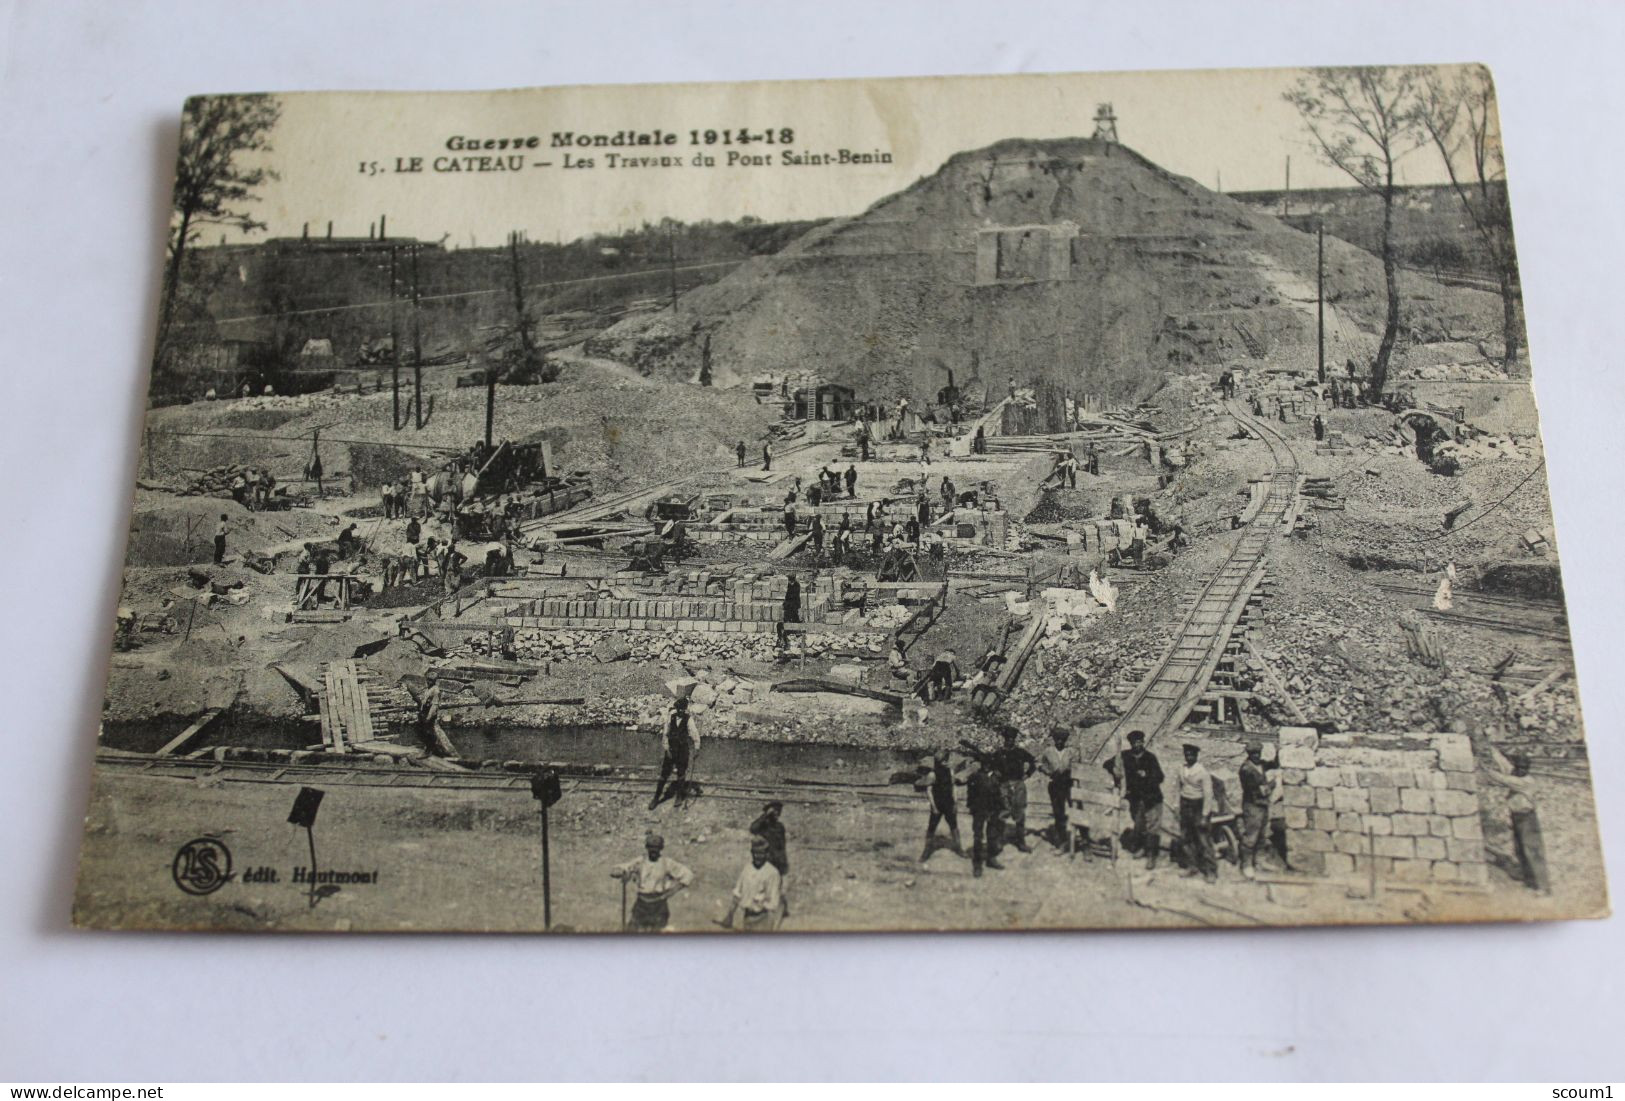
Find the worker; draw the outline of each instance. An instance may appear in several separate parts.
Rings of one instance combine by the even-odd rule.
[[[384,519],[393,519],[395,515],[395,488],[393,483],[386,480],[381,487],[381,505]]]
[[[1227,399],[1233,396],[1233,374],[1228,370],[1222,372],[1219,379],[1222,398],[1223,397]]]
[[[771,800],[764,804],[762,812],[749,826],[749,831],[752,835],[765,841],[767,846],[767,860],[778,870],[780,877],[780,918],[789,917],[788,892],[788,882],[789,866],[787,854],[787,832],[782,822],[783,802],[778,800]]]
[[[954,683],[962,677],[955,652],[950,648],[939,652],[935,657],[928,681],[929,698],[947,700],[952,698]]]
[[[724,928],[733,929],[735,914],[743,910],[742,931],[771,931],[777,928],[780,915],[782,878],[778,869],[768,861],[768,842],[760,836],[752,838],[750,857],[743,867],[736,882],[727,914],[720,923]]]
[[[1134,838],[1137,843],[1139,855],[1147,860],[1147,870],[1155,869],[1160,853],[1160,828],[1163,805],[1162,787],[1164,774],[1157,757],[1145,747],[1146,733],[1140,730],[1133,730],[1127,736],[1128,748],[1105,763],[1105,769],[1111,776],[1115,787],[1122,791],[1128,803]]]
[[[967,789],[967,807],[972,817],[972,875],[980,878],[984,866],[997,870],[1003,869],[997,858],[1002,848],[1002,829],[1000,818],[1003,807],[1002,785],[991,763],[972,759],[966,766],[961,778]]]
[[[1184,761],[1176,776],[1180,802],[1180,829],[1187,865],[1181,876],[1186,878],[1201,874],[1207,883],[1217,882],[1217,858],[1209,830],[1211,818],[1216,809],[1216,800],[1211,772],[1199,762],[1200,748],[1186,742],[1183,747]]]
[[[747,450],[745,442],[741,439],[736,446],[737,466],[741,468],[745,465]]]
[[[926,793],[930,809],[926,834],[920,862],[925,864],[934,849],[937,829],[944,821],[949,826],[952,850],[961,857],[965,856],[958,827],[955,800],[955,779],[945,749],[933,750],[931,764],[916,782],[916,789]]]
[[[1261,417],[1263,414],[1262,402],[1257,394],[1252,394],[1249,399],[1250,409],[1254,417]]]
[[[920,545],[921,533],[921,524],[914,516],[910,516],[906,523],[904,533],[907,543],[916,546]]]
[[[635,884],[636,895],[627,929],[632,932],[662,932],[668,927],[670,920],[669,900],[692,884],[694,876],[689,868],[664,856],[664,838],[658,834],[650,833],[645,837],[645,855],[643,859],[635,859],[612,870],[611,877]]]
[[[850,554],[853,535],[850,516],[843,513],[836,533],[833,540],[833,552],[835,564],[839,564]]]
[[[1015,726],[1007,724],[998,729],[1003,746],[993,754],[997,769],[1002,777],[1005,815],[1010,827],[1010,835],[1012,846],[1024,853],[1031,852],[1026,836],[1027,779],[1036,771],[1037,763],[1032,754],[1018,744],[1019,732]]]
[[[460,589],[462,582],[462,567],[468,559],[457,548],[456,540],[452,538],[444,544],[443,553],[438,563],[444,587],[444,592],[448,595]]]
[[[762,449],[763,461],[763,472],[770,471],[773,454],[770,441],[764,441]]]
[[[794,490],[786,495],[783,511],[783,521],[787,538],[794,538],[796,528],[796,507]]]
[[[1530,758],[1521,752],[1504,758],[1498,751],[1493,751],[1497,768],[1484,770],[1484,776],[1489,782],[1507,790],[1506,802],[1516,854],[1524,883],[1530,889],[1546,897],[1552,893],[1537,805],[1534,801],[1532,782],[1529,778]]]
[[[261,507],[267,507],[272,496],[276,480],[266,467],[260,471],[258,489]]]
[[[1057,848],[1066,848],[1069,840],[1068,823],[1068,808],[1073,780],[1072,769],[1078,758],[1076,747],[1069,745],[1070,732],[1065,726],[1054,726],[1051,732],[1051,743],[1039,754],[1037,768],[1048,777],[1047,788],[1053,816],[1053,842]]]
[[[436,727],[440,707],[441,691],[438,681],[433,681],[419,699],[415,724],[415,728],[420,740],[431,755],[436,755],[442,752],[440,741],[436,734]]]
[[[1015,400],[1017,395],[1017,386],[1015,378],[1012,374],[1008,379],[1008,395],[1010,400]]]
[[[788,578],[785,595],[783,599],[783,623],[801,623],[801,587],[797,575],[791,574]]]
[[[1087,455],[1087,470],[1090,475],[1097,476],[1100,474],[1098,449],[1094,442],[1090,442],[1088,446]]]
[[[312,458],[306,470],[306,479],[317,483],[318,496],[325,496],[325,490],[323,484],[323,466],[318,452],[313,452]]]
[[[1285,404],[1281,398],[1277,397],[1275,402],[1276,408],[1276,418],[1282,423],[1287,423],[1287,416]]]
[[[929,436],[922,439],[921,446],[920,457],[922,464],[929,466],[931,462],[930,449],[930,445],[931,441]]]
[[[422,531],[421,524],[416,516],[410,518],[405,529],[405,541],[415,548],[419,541]]]
[[[1325,423],[1321,415],[1317,412],[1313,418],[1312,423],[1315,439],[1322,442],[1325,438]]]
[[[246,498],[247,482],[243,473],[239,471],[233,477],[230,483],[230,493],[233,499],[240,505],[246,505]]]
[[[1239,863],[1242,875],[1250,880],[1256,877],[1257,852],[1267,843],[1274,780],[1267,775],[1268,771],[1278,767],[1278,761],[1264,761],[1262,744],[1256,740],[1247,742],[1245,760],[1238,771],[1242,802],[1242,812]]]
[[[214,544],[213,563],[217,565],[223,564],[225,555],[228,530],[228,519],[227,514],[221,513],[216,527],[214,537]]]
[[[974,434],[971,446],[971,450],[973,454],[986,454],[986,448],[985,426],[978,424]]]
[[[844,475],[844,480],[846,492],[848,498],[855,498],[855,489],[858,479],[858,472],[856,471],[855,464],[850,464]]]
[[[356,523],[352,523],[340,531],[336,539],[339,557],[348,559],[355,551],[357,546]]]
[[[931,511],[928,498],[923,489],[918,498],[916,514],[920,528],[923,529],[929,526],[931,515]]]
[[[821,515],[815,512],[812,517],[810,528],[810,534],[815,554],[822,554],[825,534],[825,530]],[[817,493],[818,487],[814,486],[810,492]]]
[[[686,696],[679,696],[664,715],[661,735],[662,759],[656,788],[648,806],[650,810],[655,809],[666,797],[668,780],[675,776],[670,788],[671,798],[680,800],[687,793],[687,775],[700,743],[700,734],[697,717],[690,714],[689,701]]]

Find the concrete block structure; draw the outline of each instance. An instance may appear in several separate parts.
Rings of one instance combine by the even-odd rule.
[[[1312,874],[1367,877],[1374,870],[1380,880],[1482,886],[1487,880],[1475,760],[1466,734],[1322,734],[1313,728],[1290,727],[1280,730],[1280,767],[1288,850],[1295,866]]]

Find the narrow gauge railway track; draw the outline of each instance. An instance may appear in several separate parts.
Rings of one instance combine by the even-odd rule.
[[[1295,513],[1300,468],[1295,454],[1284,436],[1265,421],[1242,412],[1233,401],[1225,403],[1230,415],[1240,424],[1257,435],[1269,450],[1273,467],[1261,506],[1221,567],[1206,582],[1177,631],[1173,642],[1130,696],[1122,714],[1095,751],[1093,759],[1100,762],[1129,730],[1144,730],[1150,745],[1163,733],[1177,728],[1197,703],[1219,663],[1251,594],[1262,579],[1267,548]]]

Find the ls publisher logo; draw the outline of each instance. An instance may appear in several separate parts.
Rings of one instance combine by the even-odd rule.
[[[190,840],[178,850],[172,865],[172,875],[177,886],[186,893],[198,896],[210,894],[225,884],[231,877],[232,862],[230,852],[220,840],[209,836]]]

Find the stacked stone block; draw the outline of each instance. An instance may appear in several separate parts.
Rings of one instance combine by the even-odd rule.
[[[1367,876],[1374,866],[1378,878],[1402,881],[1483,885],[1487,878],[1475,761],[1468,738],[1461,734],[1321,734],[1311,728],[1283,728],[1280,733],[1280,767],[1288,850],[1296,868],[1331,876]]]

